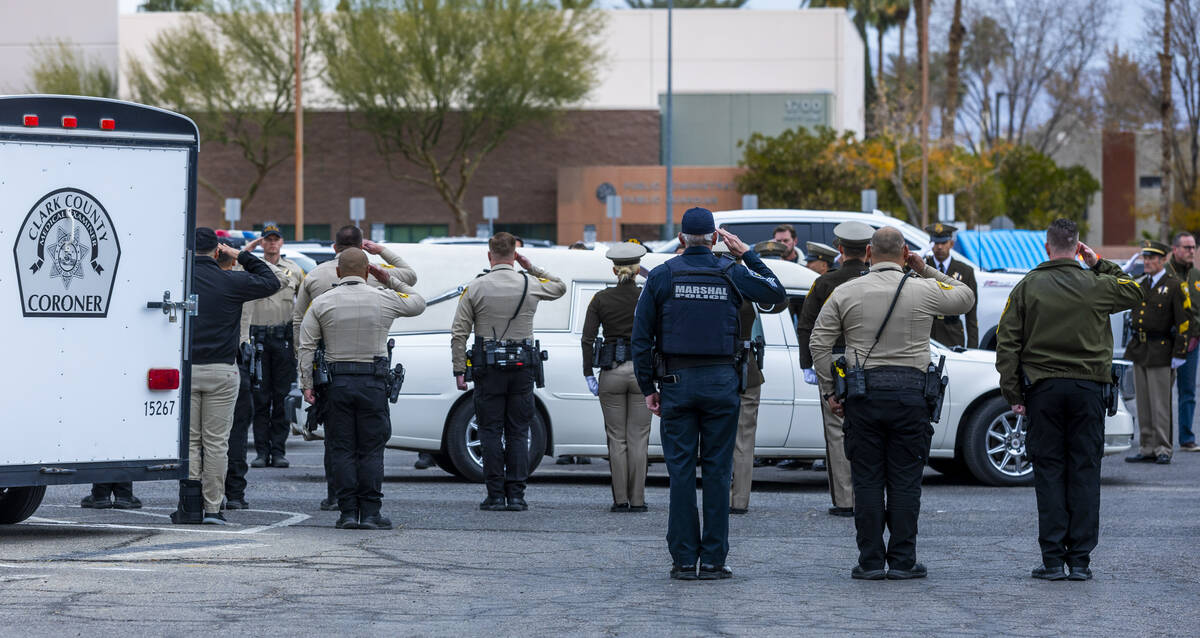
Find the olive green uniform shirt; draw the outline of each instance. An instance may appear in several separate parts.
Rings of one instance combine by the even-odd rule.
[[[1131,338],[1126,347],[1124,356],[1135,364],[1147,367],[1169,367],[1172,358],[1186,359],[1188,338],[1192,332],[1192,310],[1186,284],[1164,270],[1155,283],[1149,275],[1142,276],[1138,281],[1144,297],[1140,305],[1133,308],[1130,316]]]
[[[462,293],[451,328],[451,346],[452,368],[456,376],[464,374],[466,366],[466,342],[473,329],[478,339],[487,339],[517,341],[532,338],[534,314],[540,301],[557,299],[565,293],[566,285],[558,278],[535,266],[531,266],[526,273],[517,272],[511,264],[497,264],[486,274],[475,279]]]
[[[426,307],[425,300],[406,284],[400,284],[401,290],[395,291],[369,286],[361,277],[349,276],[341,279],[333,289],[314,300],[301,323],[299,353],[299,375],[301,389],[311,389],[313,385],[313,357],[319,341],[324,341],[327,362],[371,362],[375,357],[386,356],[386,341],[389,330],[394,320],[400,317],[420,315]]]
[[[1112,337],[1109,316],[1138,305],[1143,299],[1142,289],[1115,264],[1106,260],[1099,260],[1093,268],[1086,269],[1073,259],[1056,259],[1044,262],[1028,273],[1011,291],[999,322],[997,336],[996,367],[1001,376],[1000,385],[1003,396],[1010,405],[1025,405],[1023,375],[1032,383],[1049,378],[1065,378],[1111,383]]]
[[[1194,301],[1191,305],[1192,316],[1190,322],[1190,337],[1200,337],[1200,303],[1195,303],[1200,295],[1200,269],[1191,264],[1177,264],[1173,258],[1168,258],[1166,265],[1167,271],[1178,279],[1187,283],[1188,297]]]
[[[948,347],[960,346],[970,348],[977,348],[979,343],[978,336],[978,321],[977,316],[978,292],[974,269],[962,262],[949,257],[946,267],[946,274],[967,284],[976,296],[976,302],[965,315],[947,315],[935,317],[931,333],[931,338]],[[932,255],[926,258],[927,264],[936,269],[940,268]],[[966,326],[965,336],[963,325],[964,318]]]
[[[605,339],[612,340],[618,339],[631,340],[634,312],[642,288],[631,278],[626,282],[600,291],[592,298],[587,310],[581,340],[584,377],[594,376],[592,365],[595,341],[602,325]],[[627,356],[632,360],[632,352],[631,347]]]
[[[855,258],[845,261],[838,269],[827,272],[816,279],[803,303],[797,327],[799,361],[803,369],[813,369],[814,363],[810,348],[810,342],[812,331],[822,307],[835,289],[844,283],[862,276],[870,272],[864,260]],[[844,342],[840,338],[835,345],[839,347],[844,346]]]
[[[834,290],[820,311],[810,342],[815,372],[819,379],[823,397],[833,392],[832,372],[833,348],[839,337],[844,336],[847,363],[870,369],[882,366],[907,366],[925,373],[931,360],[929,340],[930,329],[934,316],[964,313],[975,303],[975,295],[967,285],[927,265],[922,273],[906,282],[898,297],[896,293],[903,275],[901,265],[891,262],[883,262],[871,266],[868,274],[845,283]],[[894,297],[895,307],[877,343],[875,337],[886,317]]]
[[[300,325],[313,300],[334,287],[339,281],[337,274],[337,257],[314,267],[303,280],[297,292],[292,315],[294,334],[294,344],[300,344]],[[383,248],[379,255],[387,264],[383,267],[390,275],[390,280],[386,287],[398,292],[403,292],[401,285],[414,286],[417,280],[416,272],[397,254],[389,248]],[[366,284],[372,287],[382,288],[386,286],[372,276],[368,276]]]

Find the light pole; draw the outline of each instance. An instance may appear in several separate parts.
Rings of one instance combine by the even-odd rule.
[[[666,240],[675,235],[673,217],[673,175],[672,154],[673,78],[672,74],[673,42],[672,34],[673,30],[673,0],[668,0],[667,70],[666,121],[665,137],[666,191]]]

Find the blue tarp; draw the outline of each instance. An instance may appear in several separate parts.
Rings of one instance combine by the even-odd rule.
[[[974,231],[966,230],[956,233],[956,249],[984,270],[1013,269],[1029,270],[1046,260],[1047,256],[1044,248],[1045,238],[1045,231],[1020,230],[1006,230]]]

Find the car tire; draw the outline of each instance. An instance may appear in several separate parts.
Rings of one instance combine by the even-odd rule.
[[[964,437],[961,443],[965,465],[976,479],[986,484],[996,486],[1027,486],[1033,484],[1033,471],[1025,445],[1025,431],[1028,421],[1013,414],[1010,407],[1002,397],[993,397],[980,404],[972,413],[960,436]]]
[[[42,501],[46,490],[46,486],[35,486],[31,487],[18,487],[0,488],[0,524],[14,524],[24,521],[34,513]]]
[[[984,350],[995,351],[997,344],[997,330],[995,326],[986,331],[979,341],[979,348]]]
[[[459,471],[450,458],[448,454],[436,453],[432,455],[438,467],[448,473],[459,478],[463,478],[462,474]]]
[[[457,475],[470,482],[483,483],[484,479],[479,443],[473,422],[475,417],[474,402],[469,398],[460,403],[452,410],[446,432],[446,448],[448,459],[457,471]],[[546,427],[540,411],[535,409],[529,435],[529,466],[528,475],[532,476],[545,454],[546,446]]]

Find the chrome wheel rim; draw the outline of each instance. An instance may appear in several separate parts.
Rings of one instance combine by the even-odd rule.
[[[1028,476],[1032,471],[1032,466],[1027,452],[1026,443],[1028,420],[1009,411],[998,415],[989,425],[986,432],[985,448],[988,459],[993,468],[1003,475],[1016,478]]]

